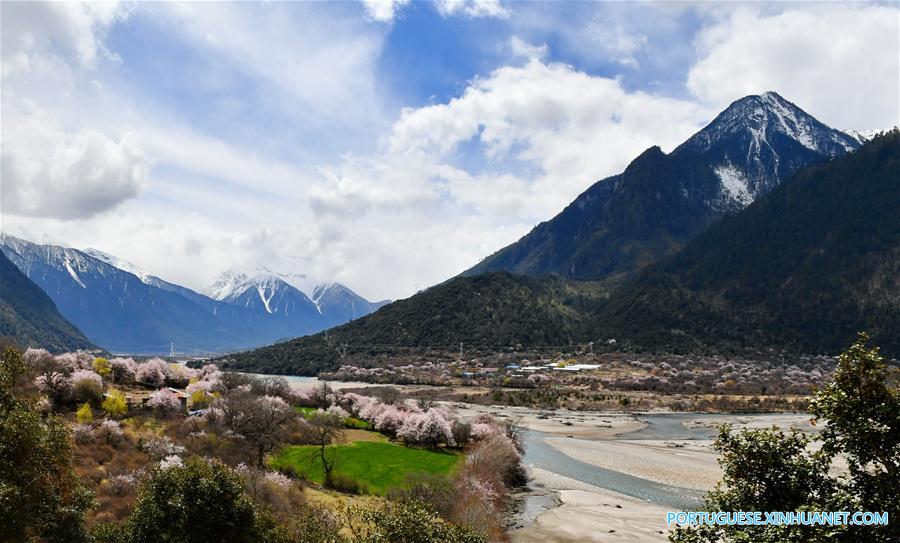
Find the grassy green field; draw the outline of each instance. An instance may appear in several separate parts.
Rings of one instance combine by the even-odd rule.
[[[392,488],[402,486],[408,474],[420,472],[435,474],[449,474],[463,456],[457,453],[410,448],[385,442],[359,441],[348,445],[333,445],[337,460],[334,472],[365,483],[371,493],[384,494]],[[324,473],[316,455],[317,451],[315,446],[290,446],[285,448],[271,460],[270,465],[274,469],[290,471],[297,475],[318,483],[324,482]]]

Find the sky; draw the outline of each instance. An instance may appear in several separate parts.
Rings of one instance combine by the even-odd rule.
[[[652,144],[670,151],[739,97],[774,90],[835,129],[884,129],[900,122],[900,10],[896,3],[528,2],[477,0],[424,2],[367,0],[362,2],[168,3],[0,3],[0,230],[36,241],[98,249],[127,260],[161,278],[201,291],[226,269],[250,270],[261,266],[319,281],[339,281],[369,299],[401,298],[456,275],[553,216],[595,181],[617,173]]]

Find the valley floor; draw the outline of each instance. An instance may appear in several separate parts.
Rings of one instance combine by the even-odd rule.
[[[525,432],[526,448],[525,459],[531,479],[530,490],[519,495],[520,504],[509,535],[514,543],[552,543],[626,541],[655,542],[666,541],[668,529],[665,518],[667,511],[693,510],[700,507],[704,492],[714,487],[721,474],[712,445],[719,425],[729,423],[737,429],[770,427],[797,428],[805,432],[818,431],[810,423],[810,415],[803,413],[752,414],[680,413],[661,411],[638,413],[557,410],[549,411],[532,408],[446,402],[461,417],[489,414],[496,418],[517,420]],[[352,388],[367,385],[340,383],[340,388]],[[298,387],[314,386],[314,381],[294,384]],[[406,393],[418,387],[402,387]]]

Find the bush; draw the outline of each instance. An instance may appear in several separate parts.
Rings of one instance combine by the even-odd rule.
[[[130,543],[130,535],[126,527],[112,523],[101,523],[96,526],[92,532],[93,543]]]
[[[464,526],[447,522],[428,510],[427,506],[414,502],[391,502],[379,508],[366,511],[362,516],[371,524],[372,532],[367,540],[379,543],[481,543],[487,541],[483,536]]]
[[[96,373],[102,377],[106,377],[110,376],[111,372],[111,366],[109,362],[106,358],[98,357],[94,359],[92,365],[93,369]]]
[[[522,461],[521,455],[515,444],[507,435],[496,433],[470,447],[466,460],[466,468],[478,477],[488,479],[492,477],[498,477],[505,486],[521,486],[527,482],[527,473]]]
[[[388,497],[395,501],[415,501],[427,506],[435,513],[444,518],[450,518],[456,498],[454,486],[446,476],[424,473],[415,473],[407,475],[406,482],[402,488],[395,488],[388,493]]]
[[[331,472],[326,477],[324,483],[326,487],[341,492],[351,494],[366,494],[369,492],[368,485],[364,482],[360,481],[349,476],[338,473]]]
[[[76,418],[80,424],[89,424],[93,422],[93,412],[91,407],[89,403],[85,402],[76,412]]]
[[[194,457],[183,464],[166,469],[155,468],[139,489],[134,511],[129,520],[130,540],[134,543],[147,543],[161,541],[176,541],[186,543],[205,543],[211,541],[226,543],[249,543],[275,541],[274,524],[270,517],[258,509],[244,492],[241,478],[234,471],[218,461],[207,462]]]
[[[345,540],[340,534],[342,523],[328,508],[315,504],[304,504],[297,509],[284,529],[285,539],[293,543],[338,543]]]
[[[117,418],[124,416],[127,412],[127,404],[125,396],[121,391],[111,388],[108,392],[101,405],[102,408],[110,417]]]
[[[103,420],[94,431],[94,434],[96,438],[101,440],[107,444],[116,447],[120,445],[124,439],[124,433],[119,423],[113,420]]]
[[[74,384],[74,392],[75,400],[79,402],[89,402],[94,406],[99,407],[103,398],[103,387],[102,380],[98,374],[89,370],[79,370],[73,373],[71,380]]]

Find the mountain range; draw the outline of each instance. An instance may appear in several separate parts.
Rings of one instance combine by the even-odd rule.
[[[541,346],[560,347],[617,337],[619,348],[675,352],[727,352],[778,348],[808,353],[835,352],[859,329],[867,329],[889,354],[900,354],[900,211],[900,130],[847,134],[828,127],[772,91],[739,99],[668,155],[655,146],[636,157],[622,173],[595,183],[557,216],[455,278],[379,310],[386,302],[370,302],[337,283],[314,284],[308,277],[269,270],[227,271],[201,293],[163,280],[107,253],[34,243],[0,234],[0,252],[4,253],[0,333],[46,342],[52,348],[98,345],[115,352],[166,353],[173,342],[180,352],[222,352],[276,344],[219,359],[226,367],[308,375],[338,366],[347,355],[375,365],[396,349],[453,350],[461,342],[478,351]]]
[[[46,348],[55,352],[70,350],[95,348],[80,331],[62,316],[53,302],[46,293],[19,270],[4,254],[0,251],[0,336],[10,338],[21,347],[37,347]]]
[[[387,302],[370,303],[342,285],[334,283],[321,285],[314,290],[315,301],[273,273],[239,274],[227,271],[215,284],[232,281],[230,290],[218,297],[212,297],[166,281],[145,272],[128,262],[94,249],[80,250],[52,245],[42,245],[4,234],[0,238],[0,249],[10,261],[48,295],[62,314],[94,343],[114,352],[154,354],[169,352],[173,342],[178,352],[219,352],[257,346],[316,332],[369,313]]]
[[[597,318],[596,328],[615,337],[628,338],[635,347],[687,351],[706,350],[720,352],[755,346],[786,348],[805,353],[836,353],[851,343],[861,329],[869,333],[874,344],[891,356],[900,355],[900,131],[896,130],[870,141],[854,153],[839,159],[805,169],[740,214],[720,221],[691,241],[679,255],[653,266],[623,288],[616,290]]]
[[[540,224],[520,240],[500,250],[462,274],[473,275],[495,271],[537,276],[553,273],[580,280],[602,280],[626,277],[654,262],[676,253],[694,236],[724,216],[735,214],[803,167],[830,159],[860,147],[859,138],[828,127],[776,93],[769,92],[762,95],[750,95],[734,102],[705,127],[667,155],[657,146],[647,150],[630,163],[623,173],[596,182],[553,219]]]
[[[456,278],[392,305],[375,314],[325,332],[221,359],[226,367],[307,374],[339,366],[348,354],[361,364],[377,364],[391,348],[452,349],[458,341],[476,341],[483,346],[501,350],[516,345],[563,345],[616,338],[621,348],[676,352],[783,349],[809,353],[832,353],[848,343],[857,330],[869,329],[887,353],[900,354],[900,281],[900,206],[900,166],[895,158],[900,147],[900,132],[893,130],[872,139],[831,129],[773,92],[739,99],[669,155],[654,147],[638,156],[622,173],[594,184],[557,216]]]

